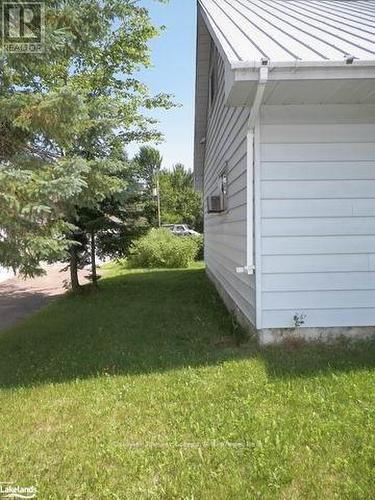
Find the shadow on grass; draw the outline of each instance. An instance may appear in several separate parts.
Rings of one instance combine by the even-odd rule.
[[[57,295],[53,296],[34,290],[28,291],[13,289],[9,288],[1,291],[0,296],[0,333],[28,316],[38,310],[49,302],[57,297]]]
[[[53,383],[58,383],[104,375],[149,374],[177,369],[188,366],[195,367],[219,364],[229,360],[255,358],[264,360],[270,377],[307,377],[328,371],[347,371],[375,367],[375,340],[350,345],[338,345],[334,347],[308,346],[292,349],[283,347],[259,348],[253,340],[241,347],[223,347],[217,344],[218,339],[230,336],[233,332],[233,322],[201,268],[181,271],[161,271],[127,274],[123,276],[102,280],[100,294],[75,297],[69,296],[53,303],[19,326],[0,334],[0,387],[7,388]]]

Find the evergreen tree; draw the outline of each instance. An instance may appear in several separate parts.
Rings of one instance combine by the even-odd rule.
[[[77,249],[85,243],[80,236],[84,227],[91,229],[86,217],[90,210],[94,221],[102,216],[102,206],[108,200],[123,196],[127,188],[125,171],[128,167],[124,154],[124,145],[131,140],[148,141],[160,138],[153,121],[142,114],[140,110],[172,106],[168,95],[150,96],[146,87],[133,76],[139,68],[150,64],[149,40],[158,34],[158,30],[151,24],[148,11],[132,0],[46,0],[46,49],[44,54],[14,54],[0,53],[0,263],[30,276],[42,272],[40,262],[62,259],[69,251],[73,285],[78,288],[77,269]]]

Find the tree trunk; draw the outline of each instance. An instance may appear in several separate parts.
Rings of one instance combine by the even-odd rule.
[[[76,248],[72,247],[70,251],[70,270],[71,286],[74,293],[76,293],[80,292],[81,287],[80,286],[78,274],[78,268],[77,255]]]
[[[96,258],[96,250],[95,233],[93,230],[91,233],[91,272],[92,282],[95,287],[97,287],[97,283],[98,279],[97,277]]]

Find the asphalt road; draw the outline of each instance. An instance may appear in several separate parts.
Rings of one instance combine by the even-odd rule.
[[[66,264],[52,264],[45,267],[47,274],[41,277],[25,280],[19,277],[15,277],[0,283],[0,331],[10,327],[18,323],[28,316],[41,308],[55,298],[60,296],[67,292],[66,284],[69,278],[69,272],[64,270]],[[84,280],[84,276],[87,275],[87,271],[83,270],[80,276],[82,283]]]

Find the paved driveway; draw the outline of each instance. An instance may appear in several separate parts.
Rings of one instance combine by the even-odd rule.
[[[14,325],[32,313],[38,310],[50,301],[55,298],[62,295],[66,292],[66,283],[69,278],[69,272],[64,270],[67,264],[55,264],[44,267],[48,275],[36,278],[23,280],[17,276],[0,284],[0,331]],[[83,277],[89,273],[83,269],[80,276],[81,282],[85,281]]]

